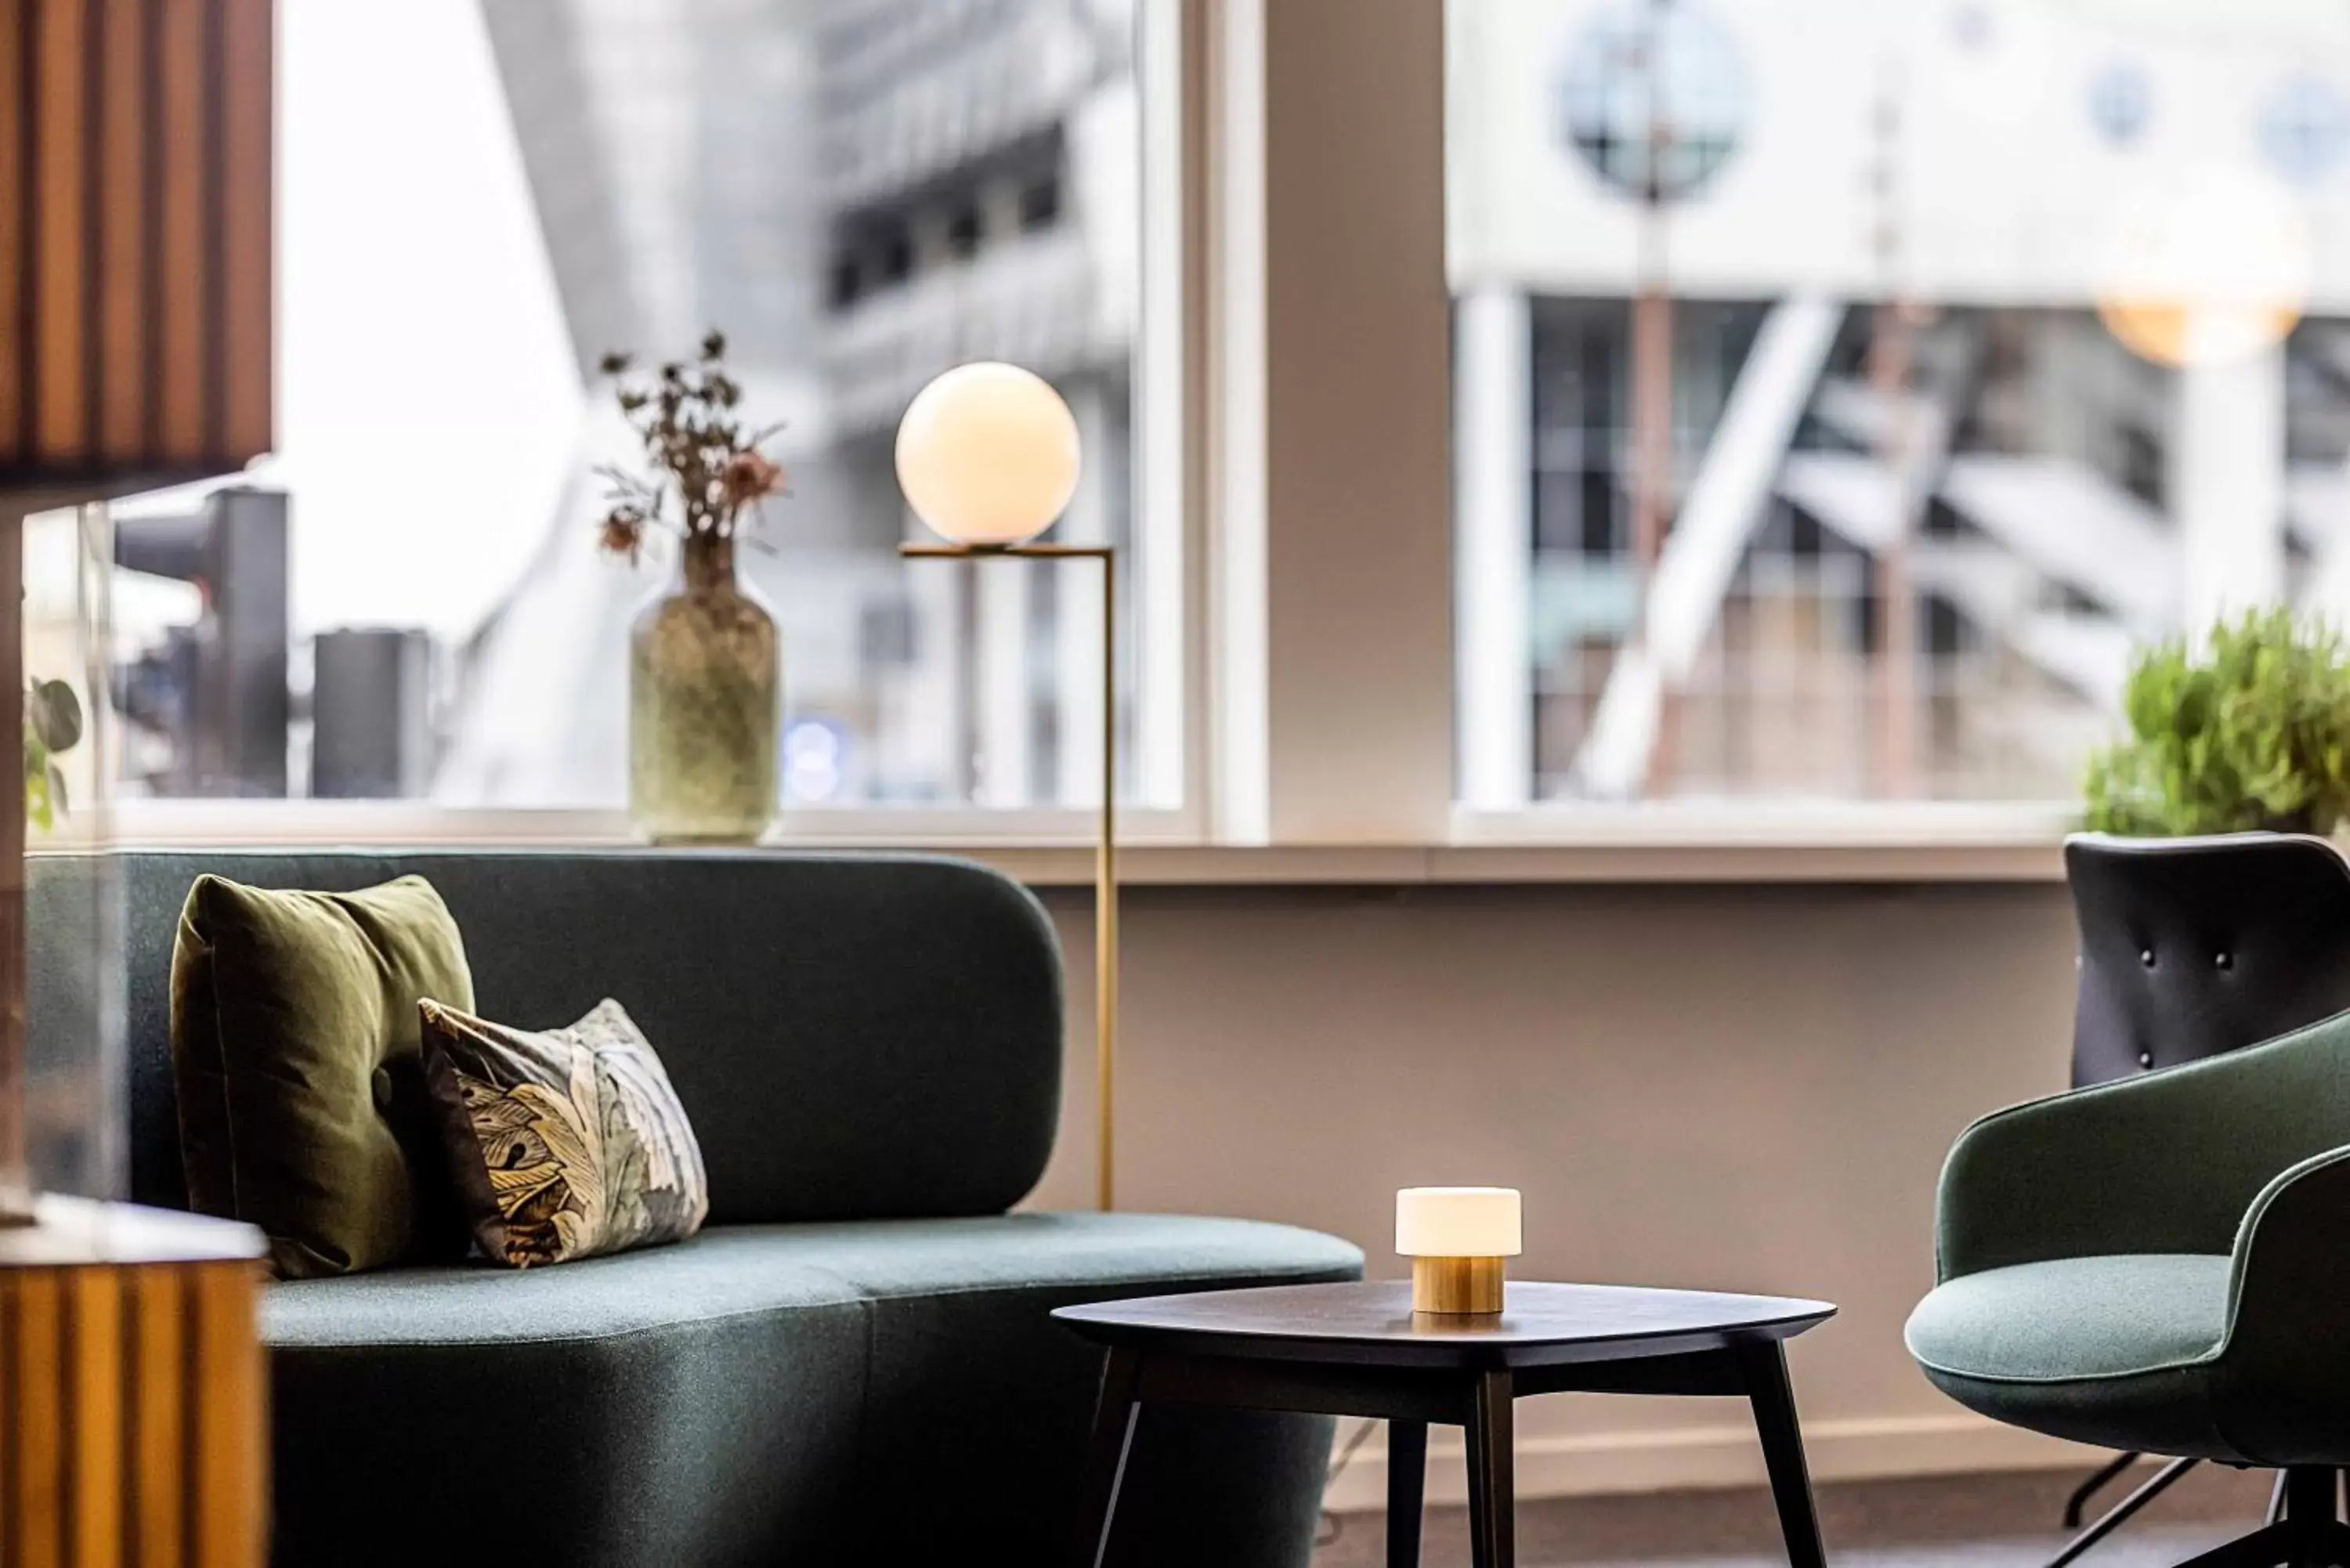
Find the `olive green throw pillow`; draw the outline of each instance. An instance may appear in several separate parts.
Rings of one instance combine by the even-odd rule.
[[[656,1052],[619,1002],[607,999],[569,1027],[543,1031],[512,1029],[430,1000],[421,1004],[426,1077],[441,1122],[452,1177],[484,1256],[518,1270],[684,1239],[699,1229],[709,1209],[707,1178],[698,1142]]]
[[[173,957],[171,1026],[182,1150],[192,1209],[255,1224],[270,1237],[272,1266],[282,1278],[337,1275],[426,1258],[461,1256],[465,1243],[422,1085],[418,1006],[425,995],[472,1002],[472,982],[458,927],[431,884],[413,876],[353,893],[264,890],[208,875],[196,880],[183,908]]]

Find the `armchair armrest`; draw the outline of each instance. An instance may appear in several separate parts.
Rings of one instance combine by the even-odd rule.
[[[2343,1303],[2350,1298],[2350,1145],[2304,1158],[2277,1176],[2256,1196],[2242,1221],[2233,1251],[2227,1330],[2219,1353],[2229,1397],[2224,1419],[2228,1440],[2243,1451],[2290,1463],[2337,1449],[2344,1409],[2350,1408],[2350,1337],[2343,1334]]]
[[[2342,1013],[2248,1049],[2140,1077],[2073,1091],[1992,1114],[1961,1133],[1943,1168],[1937,1207],[1938,1276],[1943,1280],[2002,1266],[2059,1258],[2127,1252],[2230,1252],[2256,1200],[2288,1167],[2350,1143],[2350,1013]]]

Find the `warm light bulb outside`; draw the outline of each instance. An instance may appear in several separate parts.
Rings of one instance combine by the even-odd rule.
[[[2301,318],[2311,291],[2314,257],[2306,218],[2291,198],[2272,183],[2227,171],[2201,170],[2139,199],[2126,214],[2111,246],[2095,303],[2100,320],[2119,342],[2144,359],[2169,368],[2224,363],[2273,348]]]
[[[935,379],[915,397],[899,424],[895,462],[901,488],[911,509],[933,530],[956,544],[983,547],[1016,545],[1041,534],[1056,521],[1075,494],[1082,466],[1078,428],[1066,402],[1050,384],[1025,369],[996,362],[977,362],[956,367]]]

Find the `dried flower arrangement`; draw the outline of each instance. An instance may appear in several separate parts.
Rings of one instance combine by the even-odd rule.
[[[726,338],[714,328],[702,339],[698,360],[664,362],[650,378],[630,378],[631,356],[608,352],[599,363],[600,372],[615,380],[618,406],[643,443],[651,478],[609,464],[595,471],[608,483],[608,510],[600,524],[601,546],[637,562],[649,528],[673,532],[690,547],[701,543],[734,540],[758,517],[761,502],[785,490],[785,472],[760,450],[783,428],[778,424],[747,431],[736,412],[742,387],[723,369]]]

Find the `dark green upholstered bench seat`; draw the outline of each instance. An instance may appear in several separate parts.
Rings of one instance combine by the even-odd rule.
[[[1357,1277],[1362,1256],[1342,1241],[1285,1227],[1193,1217],[1028,1213],[972,1219],[717,1228],[681,1245],[515,1274],[485,1268],[411,1270],[273,1286],[264,1305],[280,1422],[305,1438],[280,1450],[280,1556],[350,1564],[433,1561],[450,1507],[467,1521],[466,1554],[527,1562],[550,1513],[567,1516],[567,1563],[957,1562],[973,1539],[1047,1562],[1062,1548],[1088,1422],[1096,1353],[1047,1319],[1055,1305],[1166,1290]],[[1312,1519],[1265,1518],[1262,1499],[1294,1513],[1313,1487],[1264,1488],[1255,1467],[1298,1468],[1283,1424],[1243,1418],[1143,1435],[1135,1471],[1177,1510],[1187,1497],[1238,1511],[1218,1532],[1294,1533]],[[386,1507],[381,1477],[404,1474],[437,1503],[432,1514]]]

